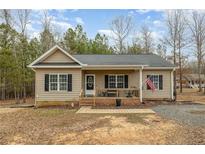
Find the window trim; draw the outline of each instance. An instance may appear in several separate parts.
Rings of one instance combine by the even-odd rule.
[[[59,82],[60,77],[58,76],[63,75],[67,76],[66,77],[67,82],[66,82],[68,85],[68,78],[66,73],[49,73],[49,92],[55,92],[64,91],[68,91],[68,88],[66,84],[66,90],[60,90],[60,80]],[[57,90],[51,90],[50,76],[51,75],[57,75]]]
[[[147,76],[157,76],[158,78],[158,87],[157,86],[155,90],[162,91],[164,89],[162,88],[163,89],[158,88],[161,87],[159,86],[160,82],[159,84],[160,80],[159,82],[159,77],[161,74],[150,74],[152,75],[147,74],[146,77],[147,79]],[[146,90],[152,90],[150,89],[146,88]],[[153,83],[154,85],[155,82],[151,80]],[[147,87],[147,83],[146,86]],[[162,76],[163,76],[164,75],[162,75]],[[163,84],[163,83],[162,82],[162,84]],[[163,88],[163,85],[162,86]]]
[[[123,78],[123,82],[119,82],[119,83],[123,83],[123,87],[121,88],[119,88],[120,89],[124,89],[125,87],[125,74],[108,74],[108,88],[113,89],[118,89],[118,80],[117,82],[117,78],[118,76],[122,76]],[[111,76],[115,76],[115,88],[110,88],[110,81],[109,77]]]

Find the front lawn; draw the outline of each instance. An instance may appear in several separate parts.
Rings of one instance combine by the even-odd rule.
[[[179,124],[174,121],[168,120],[154,114],[75,114],[76,110],[60,109],[23,109],[15,111],[0,113],[0,144],[205,144],[200,133],[205,133],[204,128],[192,128]]]

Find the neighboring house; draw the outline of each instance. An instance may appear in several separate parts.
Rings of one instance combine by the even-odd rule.
[[[35,101],[37,106],[48,105],[68,104],[72,102],[78,103],[80,100],[80,105],[86,104],[103,105],[113,105],[117,102],[118,105],[123,104],[130,105],[137,104],[145,100],[159,100],[164,99],[169,100],[173,100],[173,72],[175,69],[174,65],[170,63],[158,56],[153,54],[129,55],[71,55],[60,47],[56,45],[33,62],[28,66],[35,71]],[[151,79],[156,87],[154,93],[145,82],[148,77]]]
[[[186,87],[193,88],[198,88],[199,86],[199,78],[198,74],[184,74],[183,76],[183,80],[186,82],[184,82]],[[202,87],[204,87],[205,85],[205,75],[203,74],[201,74],[201,79]]]

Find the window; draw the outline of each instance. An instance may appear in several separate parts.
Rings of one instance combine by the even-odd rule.
[[[50,74],[49,77],[50,81],[49,79],[49,86],[50,84],[49,88],[50,86],[50,91],[65,91],[67,90],[68,78],[67,74]]]
[[[153,75],[152,77],[152,81],[156,88],[157,89],[159,89],[159,76],[157,75]]]
[[[116,88],[116,76],[114,75],[109,75],[108,83],[110,84],[108,84],[109,86],[107,87],[112,88]]]
[[[124,87],[125,83],[124,75],[109,75],[108,78],[108,88],[125,88],[125,85]]]
[[[57,74],[53,75],[55,74],[51,75],[50,76],[50,90],[53,91],[57,91],[58,89],[58,75]]]
[[[117,78],[117,88],[124,88],[124,75],[118,75]]]
[[[147,78],[151,78],[150,79],[153,83],[155,85],[156,89],[161,90],[163,89],[163,76],[161,75],[147,75]],[[147,83],[147,89],[150,90],[151,89]]]
[[[67,90],[67,84],[68,80],[67,79],[67,75],[60,74],[59,77],[59,90]]]

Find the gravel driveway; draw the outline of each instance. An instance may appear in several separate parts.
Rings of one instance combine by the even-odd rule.
[[[172,119],[177,121],[180,122],[193,126],[205,126],[205,105],[160,105],[152,109],[158,114],[166,118]]]

